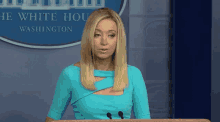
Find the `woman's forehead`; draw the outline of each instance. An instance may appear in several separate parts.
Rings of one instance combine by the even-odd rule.
[[[113,21],[104,20],[100,21],[97,25],[95,29],[95,31],[102,32],[117,32],[117,26],[115,22]]]
[[[117,26],[116,22],[111,19],[106,19],[99,21],[96,26],[96,27],[105,26],[113,27],[117,27]]]

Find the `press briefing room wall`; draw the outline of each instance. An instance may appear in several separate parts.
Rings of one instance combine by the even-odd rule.
[[[1,34],[0,49],[0,121],[9,122],[15,121],[24,122],[33,122],[31,121],[44,122],[51,105],[57,81],[62,69],[69,65],[73,64],[79,61],[81,57],[80,52],[81,46],[79,42],[75,42],[72,46],[53,48],[36,48],[33,43],[31,47],[19,45],[17,39],[8,39],[7,37],[12,35],[16,38],[26,38],[31,32],[21,35],[17,34],[17,30],[18,26],[25,25],[26,21],[20,20],[20,25],[12,26],[18,23],[19,14],[18,13],[11,15],[6,12],[10,10],[1,6],[0,12],[2,20],[5,15],[5,21],[1,21],[0,24],[4,22],[12,28],[5,28],[5,31],[1,29],[1,33],[6,35]],[[170,5],[169,0],[121,0],[120,9],[121,13],[121,17],[125,27],[126,32],[128,64],[135,66],[141,70],[144,78],[148,93],[151,118],[169,118],[169,71],[168,67],[169,53],[169,32],[170,10]],[[70,104],[61,120],[75,120],[72,106]],[[52,42],[52,38],[56,36],[57,33],[48,33],[45,37]],[[71,38],[70,37],[62,36],[58,37],[64,41]],[[36,35],[36,37],[31,37],[29,41],[36,38],[44,38]],[[20,7],[19,10],[22,11],[22,7]],[[133,113],[131,118],[134,118]],[[62,23],[55,23],[58,25]],[[6,13],[3,15],[3,11]],[[43,23],[39,23],[40,26]],[[72,38],[76,38],[73,35]]]

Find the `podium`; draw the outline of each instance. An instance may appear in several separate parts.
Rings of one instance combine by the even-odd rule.
[[[51,121],[54,122],[211,122],[210,120],[206,119],[112,119],[110,120],[61,120]]]

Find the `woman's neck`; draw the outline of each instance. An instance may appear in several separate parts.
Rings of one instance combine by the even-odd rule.
[[[112,61],[102,61],[98,60],[100,61],[96,61],[94,65],[94,69],[108,71],[110,70],[111,71],[115,70],[114,69],[114,65]]]

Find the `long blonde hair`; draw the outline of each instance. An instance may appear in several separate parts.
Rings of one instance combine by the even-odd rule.
[[[94,53],[92,53],[92,47],[90,46],[94,46],[93,41],[93,40],[95,29],[98,23],[99,22],[104,19],[112,19],[116,24],[118,29],[117,44],[116,51],[113,53],[112,58],[113,59],[111,63],[113,63],[115,72],[113,91],[122,91],[124,88],[128,87],[128,83],[127,64],[126,43],[126,38],[124,26],[122,21],[119,15],[114,11],[108,8],[101,8],[103,9],[94,10],[96,11],[92,12],[88,19],[84,28],[84,29],[81,41],[81,58],[80,62],[81,68],[81,82],[84,87],[90,90],[96,90],[96,88],[94,84],[95,80],[94,73]]]

